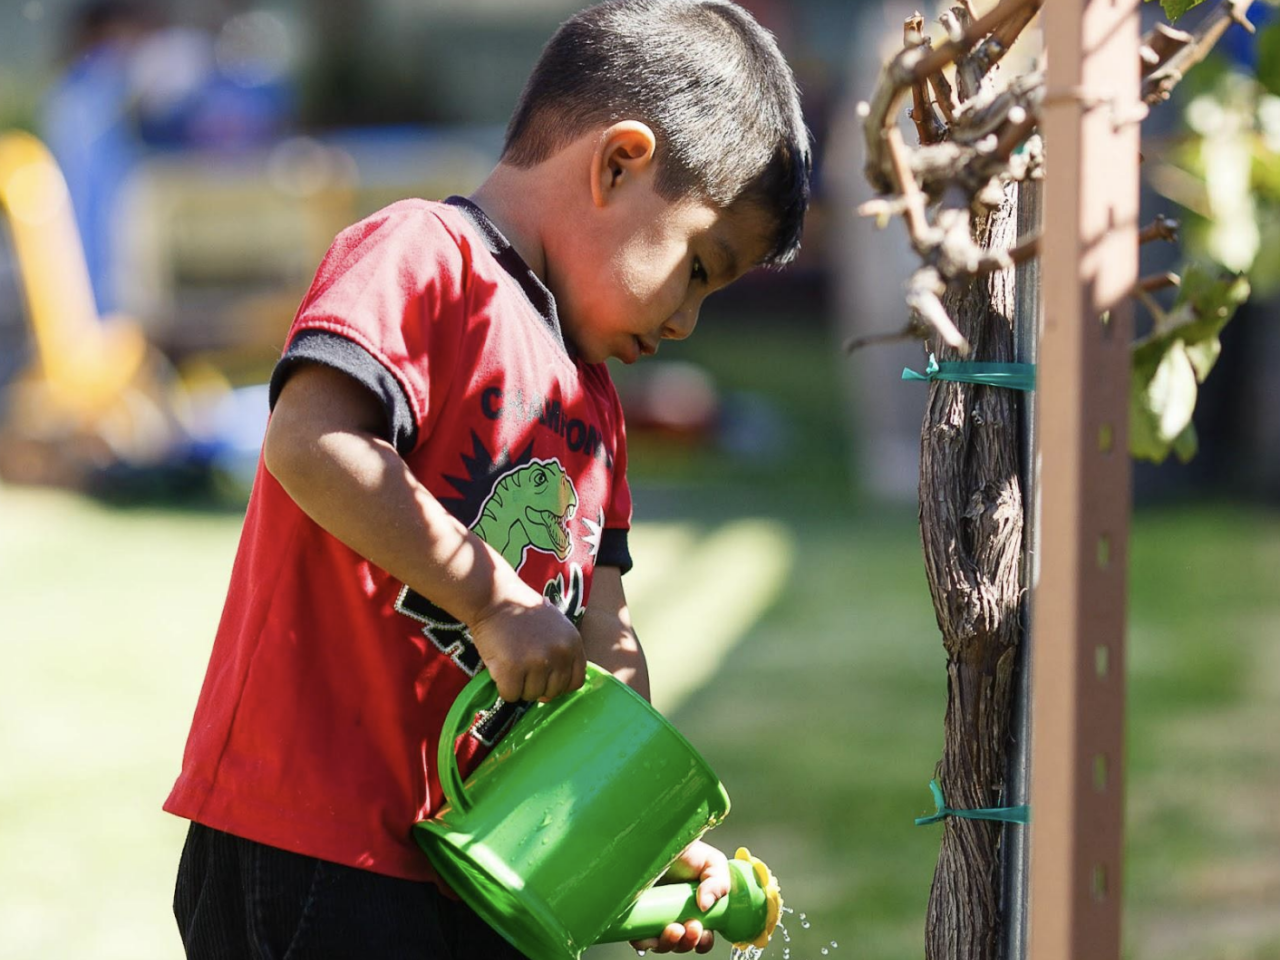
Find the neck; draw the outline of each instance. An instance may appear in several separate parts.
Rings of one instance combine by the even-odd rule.
[[[482,208],[538,278],[546,283],[546,258],[543,238],[536,213],[545,208],[544,199],[539,196],[539,180],[527,170],[500,163],[468,198]]]

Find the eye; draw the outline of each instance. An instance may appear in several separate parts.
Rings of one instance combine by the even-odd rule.
[[[701,261],[698,257],[694,257],[692,267],[692,271],[691,275],[693,280],[705,283],[709,278],[706,270]]]

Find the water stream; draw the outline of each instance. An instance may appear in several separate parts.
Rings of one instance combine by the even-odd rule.
[[[791,933],[780,919],[769,945],[764,948],[749,946],[744,948],[732,947],[728,960],[761,960],[767,953],[773,956],[778,956],[770,950],[775,944],[780,933],[782,944],[781,960],[815,960],[807,954],[807,949],[793,955]],[[825,957],[830,955],[840,947],[837,941],[833,940],[826,945],[820,947],[820,954]],[[802,929],[809,930],[812,926],[804,912],[795,915]],[[782,906],[782,914],[796,914],[791,907]]]

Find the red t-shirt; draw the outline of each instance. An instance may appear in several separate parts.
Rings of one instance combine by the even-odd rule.
[[[415,474],[449,511],[508,559],[526,582],[551,597],[572,619],[581,618],[596,564],[630,567],[625,534],[631,521],[622,412],[606,367],[577,361],[562,339],[552,296],[476,206],[454,197],[444,203],[403,200],[344,231],[329,250],[298,313],[272,383],[272,403],[290,373],[303,363],[326,363],[358,379],[383,401],[389,438]],[[428,862],[411,838],[410,827],[441,803],[435,760],[442,720],[458,692],[482,665],[466,629],[454,618],[342,544],[306,516],[260,462],[222,617],[177,781],[164,809],[223,831],[302,854],[408,879],[435,879]],[[510,723],[516,706],[485,712],[458,747],[465,773]]]

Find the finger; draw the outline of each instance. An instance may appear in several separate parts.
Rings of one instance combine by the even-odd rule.
[[[709,879],[714,876],[722,876],[727,879],[729,875],[728,861],[726,856],[721,850],[704,842],[700,842],[703,855],[701,869],[699,875],[701,879]]]
[[[715,933],[707,929],[703,934],[696,948],[697,953],[702,954],[708,953],[715,947]]]
[[[569,684],[570,674],[568,670],[553,670],[549,675],[544,692],[540,699],[544,702],[547,702],[570,690]]]
[[[522,697],[522,693],[525,680],[524,672],[514,668],[499,668],[500,672],[496,671],[491,664],[489,668],[500,697],[507,702],[518,702]]]
[[[727,866],[722,874],[718,871],[713,873],[699,884],[697,894],[697,903],[700,910],[707,911],[721,898],[729,894],[730,884]]]
[[[696,948],[700,942],[704,931],[701,922],[695,919],[684,923],[684,932],[676,948],[678,952],[689,952]]]
[[[584,684],[585,680],[586,659],[585,654],[580,654],[575,657],[572,669],[570,683],[568,689],[575,690],[579,688]]]
[[[679,923],[671,923],[666,926],[658,938],[658,944],[653,950],[657,953],[667,953],[676,949],[684,934],[684,925]]]
[[[681,858],[687,867],[693,872],[694,876],[703,879],[710,875],[710,871],[717,869],[723,869],[727,872],[727,859],[722,851],[703,840],[693,841],[682,853]]]
[[[539,699],[547,695],[548,677],[548,670],[544,667],[539,667],[528,671],[525,675],[520,699],[531,702]]]

